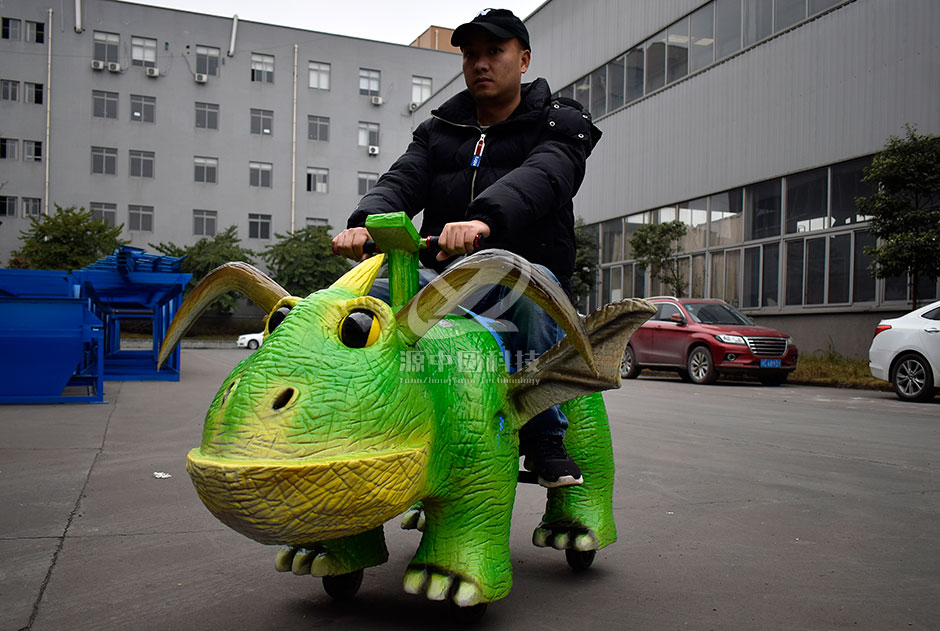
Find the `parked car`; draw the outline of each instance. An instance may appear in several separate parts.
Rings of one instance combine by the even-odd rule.
[[[754,376],[765,385],[772,386],[780,385],[797,366],[798,351],[791,338],[782,332],[758,325],[724,301],[667,297],[656,297],[648,300],[658,307],[658,311],[633,334],[625,351],[621,372],[623,378],[636,378],[643,368],[676,370],[683,380],[701,384],[713,383],[721,374],[740,373]]]
[[[891,382],[897,396],[904,401],[927,401],[933,399],[940,383],[940,300],[900,317],[883,320],[877,325],[869,351],[870,371],[874,377]]]
[[[240,348],[246,348],[253,350],[258,348],[263,340],[263,332],[259,333],[254,333],[242,335],[239,336],[236,342],[236,346]]]

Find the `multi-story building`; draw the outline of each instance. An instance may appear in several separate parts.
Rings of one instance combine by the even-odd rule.
[[[450,53],[110,0],[65,1],[7,0],[0,8],[0,222],[0,265],[5,265],[32,215],[54,212],[54,205],[86,207],[112,224],[125,226],[122,237],[135,246],[167,241],[185,246],[235,224],[245,246],[258,250],[275,241],[275,235],[310,225],[328,224],[341,229],[358,200],[410,141],[416,106],[460,69],[460,57]]]
[[[597,230],[602,271],[595,303],[628,296],[651,296],[667,292],[633,261],[629,238],[640,225],[677,219],[688,225],[682,263],[691,296],[723,298],[761,322],[789,331],[804,352],[833,347],[848,355],[865,356],[876,322],[890,313],[909,309],[907,278],[876,280],[871,276],[865,247],[873,244],[865,218],[857,214],[853,199],[872,190],[862,179],[864,168],[890,135],[904,136],[906,123],[926,134],[940,134],[940,2],[925,0],[597,0],[586,2],[550,0],[526,19],[534,52],[528,76],[545,76],[559,93],[588,106],[604,136],[589,159],[587,176],[575,202],[576,213]],[[922,279],[919,296],[928,300],[938,296],[937,279]],[[418,110],[422,114],[447,94],[443,93]],[[445,92],[463,87],[454,81]]]

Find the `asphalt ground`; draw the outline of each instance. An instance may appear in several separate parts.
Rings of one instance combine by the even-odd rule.
[[[589,572],[570,571],[561,552],[532,547],[530,539],[544,504],[544,492],[529,484],[518,488],[512,532],[514,587],[508,598],[490,605],[478,628],[554,630],[795,629],[940,629],[940,403],[904,404],[890,393],[793,386],[770,388],[739,382],[697,387],[669,377],[642,377],[607,395],[617,469],[615,505],[620,541],[600,552]],[[332,603],[318,579],[274,572],[274,548],[259,545],[224,527],[202,506],[184,470],[185,454],[200,441],[202,417],[223,377],[248,351],[229,349],[185,349],[180,383],[106,382],[105,404],[0,406],[0,630],[442,629],[454,627],[448,606],[403,593],[400,579],[421,535],[386,524],[390,562],[368,570],[357,598],[347,604]]]

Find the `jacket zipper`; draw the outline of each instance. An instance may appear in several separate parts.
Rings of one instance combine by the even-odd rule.
[[[471,183],[471,190],[470,201],[472,202],[475,197],[475,183],[485,145],[485,141],[486,133],[479,126],[456,123],[432,114],[432,117],[445,123],[456,127],[472,129],[480,132],[480,137],[477,142],[471,162],[471,166],[474,170]]]

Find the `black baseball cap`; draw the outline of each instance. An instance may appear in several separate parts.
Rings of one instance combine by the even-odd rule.
[[[523,22],[508,9],[484,9],[470,22],[460,25],[453,33],[451,39],[451,46],[460,47],[465,43],[474,28],[481,28],[500,39],[518,38],[522,43],[524,49],[531,49],[529,41],[529,34]]]

